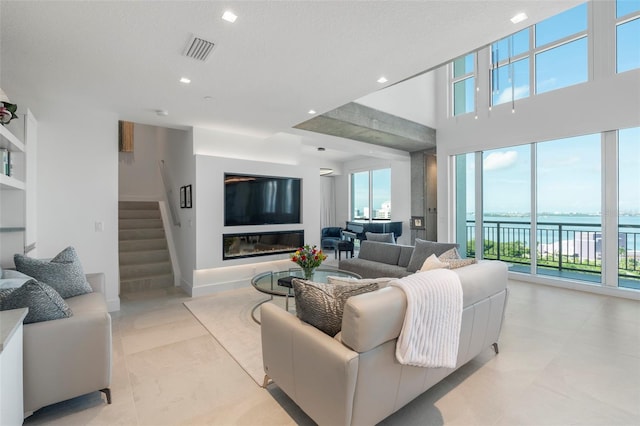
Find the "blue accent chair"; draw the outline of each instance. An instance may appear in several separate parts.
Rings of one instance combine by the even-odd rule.
[[[335,249],[337,242],[342,240],[342,227],[326,227],[321,230],[321,247],[323,250],[330,249]]]

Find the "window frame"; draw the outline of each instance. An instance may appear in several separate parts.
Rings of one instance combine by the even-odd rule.
[[[532,96],[538,95],[537,78],[536,71],[537,55],[566,45],[570,43],[581,39],[586,38],[589,43],[591,9],[587,3],[586,25],[584,30],[571,34],[539,46],[535,46],[537,24],[532,25],[493,42],[489,46],[490,53],[489,58],[489,80],[490,94],[489,101],[491,107],[508,103],[509,102],[495,103],[493,98],[496,81],[494,73],[505,66],[509,66],[523,59],[529,58],[529,95],[513,99],[513,94],[511,101],[512,103],[519,99],[525,99]],[[494,45],[512,37],[525,29],[529,31],[528,37],[529,49],[516,55],[509,55],[504,59],[498,58],[498,62],[494,64]],[[590,65],[589,49],[588,47],[586,60],[587,66],[587,81],[592,80],[592,73]],[[562,86],[542,93],[547,93],[571,86]]]
[[[349,203],[350,201],[349,212],[350,220],[353,221],[360,220],[364,221],[383,220],[375,218],[373,213],[374,209],[373,205],[374,189],[373,187],[374,183],[374,172],[382,170],[389,170],[389,185],[391,188],[392,173],[392,169],[389,165],[388,167],[378,167],[362,170],[354,170],[349,173],[349,186],[350,190]],[[367,173],[368,183],[368,214],[364,217],[355,217],[354,212],[355,207],[354,204],[354,175],[362,173]],[[393,209],[393,205],[391,203],[391,208],[389,212],[389,219],[384,219],[387,220],[391,219]]]
[[[478,52],[474,51],[457,57],[449,63],[449,89],[451,94],[449,98],[450,100],[450,107],[449,111],[450,117],[455,117],[478,112],[477,111],[477,72]],[[474,97],[473,101],[474,107],[472,111],[466,111],[463,113],[456,114],[455,109],[456,104],[455,91],[455,84],[465,81],[473,78],[474,89],[472,92]],[[472,71],[466,73],[455,78],[455,63],[458,59],[467,57],[468,56],[472,56]]]
[[[636,20],[640,20],[640,10],[633,11],[621,17],[617,17],[617,6],[618,2],[616,0],[616,12],[614,13],[615,19],[614,31],[615,43],[615,47],[614,49],[615,53],[614,64],[615,70],[615,74],[622,73],[640,68],[640,67],[632,68],[627,70],[621,71],[618,70],[618,56],[619,52],[618,47],[618,29],[622,26]]]

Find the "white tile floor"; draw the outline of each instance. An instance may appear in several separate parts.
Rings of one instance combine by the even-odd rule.
[[[489,349],[382,423],[388,425],[640,425],[640,302],[512,281],[508,284],[511,292],[497,356]],[[113,314],[113,342],[114,348],[112,386],[113,405],[106,405],[98,392],[39,410],[24,423],[72,425],[95,424],[148,425],[288,425],[313,423],[278,388],[260,389],[181,303],[188,298],[178,290],[167,291],[156,290],[122,296],[122,311]]]

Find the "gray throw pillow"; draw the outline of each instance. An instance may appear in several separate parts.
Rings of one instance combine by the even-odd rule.
[[[370,241],[379,242],[391,243],[395,244],[396,242],[394,237],[394,233],[378,233],[366,232],[365,235],[366,235],[366,239]]]
[[[0,310],[8,310],[22,308],[29,308],[29,311],[24,321],[25,324],[71,317],[73,315],[71,310],[59,294],[51,287],[35,280],[30,280],[19,288],[12,290],[7,296],[3,298]]]
[[[415,245],[411,258],[407,267],[407,272],[416,272],[422,267],[426,259],[433,254],[438,256],[453,248],[458,248],[460,244],[452,243],[441,243],[423,240],[416,238]]]
[[[60,295],[63,299],[89,293],[93,291],[90,285],[87,281],[81,264],[74,247],[68,247],[51,260],[45,260],[35,259],[18,254],[14,255],[14,261],[17,270],[32,277],[37,280],[46,284],[54,288]]]
[[[33,278],[27,275],[17,271],[13,270],[2,270],[0,274],[0,289],[15,288],[21,287],[24,284]]]
[[[298,279],[294,279],[293,283],[295,298],[297,316],[303,321],[317,328],[332,337],[336,335],[341,329],[344,306],[348,298],[352,296],[377,290],[379,287],[378,283],[356,284],[330,284],[320,283]]]

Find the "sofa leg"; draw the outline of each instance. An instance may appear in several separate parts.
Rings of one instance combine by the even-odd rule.
[[[497,341],[496,343],[493,343],[492,346],[494,350],[496,355],[499,354],[499,349]]]
[[[112,403],[111,395],[111,391],[109,388],[106,388],[99,390],[104,393],[106,397],[108,405]]]
[[[271,383],[271,378],[267,375],[265,374],[263,381],[262,388],[266,388],[269,383],[270,381]]]

